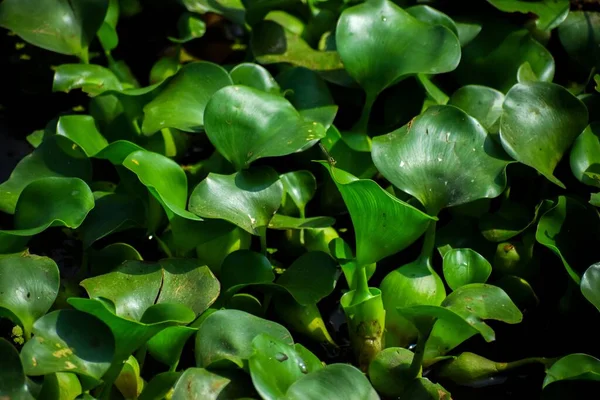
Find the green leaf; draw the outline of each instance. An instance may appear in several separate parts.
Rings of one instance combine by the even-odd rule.
[[[215,92],[224,87],[232,84],[231,78],[223,68],[215,64],[204,62],[194,62],[184,66],[170,79],[161,85],[159,94],[144,107],[144,118],[142,129],[143,134],[149,135],[164,128],[175,128],[188,132],[200,132],[204,125],[204,114],[207,104]]]
[[[523,232],[537,220],[538,213],[542,208],[542,203],[536,207],[534,214],[521,204],[512,201],[509,199],[504,201],[496,212],[483,214],[480,218],[479,227],[483,236],[489,241],[494,242],[500,242],[508,240]]]
[[[202,0],[182,0],[183,5],[191,12],[203,14],[210,12],[222,15],[226,18],[240,25],[244,25],[245,21],[245,8],[243,2],[240,0],[220,0],[216,1]]]
[[[297,381],[287,390],[286,400],[318,400],[322,399],[335,400],[378,400],[379,397],[366,377],[356,368],[347,364],[332,364],[324,368],[316,371],[305,376]]]
[[[71,143],[67,144],[63,137],[51,137],[46,140],[30,154],[22,159],[13,170],[9,179],[0,185],[0,210],[13,215],[18,200],[21,193],[26,186],[35,180],[47,177],[76,177],[87,181],[91,179],[91,163],[80,148],[72,149]]]
[[[144,210],[144,205],[139,199],[125,195],[116,193],[95,192],[95,207],[88,215],[79,229],[84,247],[88,248],[96,241],[115,232],[121,231],[138,226],[143,226],[145,221]]]
[[[15,400],[29,400],[34,398],[27,388],[26,379],[18,352],[6,339],[0,337],[0,395],[4,396],[8,399]]]
[[[434,325],[425,348],[425,359],[431,359],[448,352],[478,332],[489,342],[495,340],[495,333],[483,320],[490,319],[501,321],[510,324],[515,324],[521,322],[522,314],[505,292],[500,288],[486,284],[471,284],[460,287],[450,294],[442,303],[442,308],[459,316],[464,322],[460,322],[454,318],[438,320]]]
[[[298,35],[286,29],[281,25],[273,21],[266,20],[258,24],[253,27],[250,45],[255,58],[260,64],[288,63],[299,67],[303,67],[317,72],[326,73],[339,73],[344,67],[337,52],[333,51],[317,51],[312,48]]]
[[[558,29],[558,36],[562,45],[570,57],[580,65],[589,70],[600,66],[600,53],[598,46],[600,43],[600,13],[587,11],[572,11]]]
[[[139,150],[129,154],[123,162],[123,166],[136,174],[142,184],[146,186],[151,194],[156,198],[165,209],[168,215],[172,216],[174,214],[186,219],[196,220],[200,220],[200,218],[186,210],[188,190],[186,176],[183,170],[177,163],[170,159],[159,154],[143,150]]]
[[[187,341],[193,334],[197,332],[197,328],[182,326],[172,326],[163,330],[150,339],[147,343],[148,352],[155,359],[169,366],[176,366],[182,354],[185,345]]]
[[[281,204],[283,193],[283,186],[277,173],[269,167],[256,167],[251,169],[238,172],[231,175],[223,175],[210,173],[206,179],[196,186],[190,198],[190,210],[195,214],[205,218],[216,218],[228,221],[254,235],[263,235],[269,222]]]
[[[327,130],[327,136],[320,141],[329,153],[328,158],[335,160],[335,166],[354,175],[359,178],[364,179],[368,179],[374,176],[377,171],[371,158],[370,138],[368,151],[354,147],[349,134],[346,132],[343,136],[334,125]],[[335,188],[332,184],[333,191],[335,192]],[[333,197],[333,194],[328,195]]]
[[[72,399],[76,398],[83,393],[82,384],[76,374],[67,372],[59,372],[46,375],[44,377],[43,385],[38,398],[67,399]]]
[[[108,0],[83,0],[75,2],[70,2],[63,0],[48,0],[41,3],[35,0],[6,0],[0,7],[0,26],[11,30],[25,40],[39,47],[59,53],[78,56],[86,63],[88,59],[88,47],[102,24],[108,8]]]
[[[253,339],[252,346],[254,352],[248,361],[250,372],[254,386],[263,399],[272,400],[284,398],[287,391],[292,384],[307,374],[324,368],[318,358],[300,344],[292,346],[266,334],[260,334]]]
[[[329,227],[335,223],[335,219],[328,217],[297,218],[279,214],[275,214],[269,223],[268,227],[271,229],[285,230],[290,229],[313,229]]]
[[[140,321],[145,312],[154,304],[167,303],[176,303],[184,305],[191,309],[197,317],[214,303],[219,293],[219,283],[206,265],[201,267],[198,261],[190,259],[164,259],[156,263],[152,263],[140,261],[127,261],[112,272],[92,278],[86,279],[80,283],[85,289],[91,298],[103,298],[111,300],[115,306],[117,315],[129,319]],[[135,291],[130,290],[133,285]]]
[[[290,294],[278,294],[273,297],[272,305],[278,319],[293,331],[297,332],[321,344],[328,344],[337,347],[328,331],[317,304],[300,305]]]
[[[425,5],[416,5],[405,9],[405,11],[420,21],[427,23],[431,25],[440,25],[444,26],[454,33],[458,37],[459,35],[457,27],[455,23],[449,16],[438,10],[429,6]]]
[[[468,45],[464,48],[460,64],[456,71],[456,75],[460,84],[474,84],[488,86],[505,93],[517,82],[518,70],[526,61],[539,81],[552,81],[555,70],[555,64],[551,53],[541,44],[530,35],[529,31],[525,30],[511,31],[500,22],[485,24],[482,32]]]
[[[582,279],[580,284],[582,293],[586,299],[592,303],[600,312],[600,263],[597,263],[590,266],[583,275]]]
[[[35,376],[48,374],[56,372],[72,372],[99,380],[110,367],[115,351],[115,342],[110,330],[103,322],[92,316],[80,311],[72,310],[61,310],[49,313],[36,321],[33,327],[34,338],[26,343],[21,352],[21,358],[26,374]]]
[[[142,392],[138,398],[140,400],[163,400],[167,394],[174,386],[180,377],[181,373],[179,372],[172,372],[170,371],[157,374],[148,382],[144,386]]]
[[[356,257],[360,266],[364,266],[374,263],[407,247],[415,241],[425,232],[429,223],[433,218],[406,203],[399,200],[384,190],[374,181],[363,179],[358,179],[349,173],[322,163],[329,171],[348,208],[354,227],[356,238]]]
[[[180,61],[178,57],[170,56],[165,56],[156,61],[152,67],[150,73],[150,83],[153,84],[160,83],[177,73],[181,67]]]
[[[236,85],[225,88],[214,94],[206,107],[206,133],[211,142],[219,152],[239,170],[246,168],[254,161],[264,157],[273,157],[291,154],[305,149],[308,143],[324,137],[326,133],[325,128],[320,124],[301,116],[287,100],[280,96],[268,93],[249,87]]]
[[[314,176],[310,171],[301,170],[299,171],[291,172],[280,175],[281,182],[286,193],[300,211],[301,216],[303,216],[305,208],[308,202],[313,198],[317,188],[317,182]]]
[[[277,95],[280,93],[280,89],[279,85],[268,71],[263,67],[257,64],[251,63],[242,63],[235,66],[229,73],[234,85],[241,85],[254,88],[264,92]]]
[[[315,72],[305,67],[292,67],[279,74],[276,78],[281,87],[282,91],[286,92],[286,96],[296,109],[301,110],[320,108],[334,105],[334,100],[325,81]]]
[[[478,199],[496,197],[503,191],[506,183],[505,169],[508,163],[485,130],[477,121],[458,108],[451,106],[432,106],[425,113],[415,118],[412,123],[388,134],[374,138],[372,153],[373,160],[379,171],[398,188],[416,197],[425,207],[431,215],[436,215],[443,208],[468,203]]]
[[[336,264],[330,256],[323,252],[316,251],[305,253],[293,262],[291,266],[277,279],[276,283],[287,290],[299,304],[304,305],[315,304],[330,294],[334,289],[339,275]]]
[[[174,400],[191,399],[215,400],[224,399],[239,399],[245,395],[252,393],[251,384],[247,382],[245,374],[239,371],[220,371],[217,373],[209,371],[203,368],[188,368],[181,376],[174,387],[171,398]]]
[[[561,358],[550,367],[546,372],[546,376],[543,383],[543,388],[544,388],[553,383],[565,380],[589,380],[600,381],[600,360],[590,355],[578,353],[579,354],[571,354]]]
[[[230,254],[225,258],[221,267],[221,272],[222,276],[221,281],[222,288],[226,298],[249,284],[272,283],[275,279],[272,266],[268,259],[262,254],[249,250],[238,250]]]
[[[30,337],[33,324],[37,319],[41,317],[49,310],[57,296],[60,284],[59,271],[55,262],[49,258],[26,254],[24,255],[19,254],[0,257],[0,315],[12,319],[15,324],[23,325],[26,339]]]
[[[140,367],[136,357],[130,356],[124,363],[119,375],[115,381],[114,385],[126,399],[137,398],[142,391],[143,381],[140,375]]]
[[[496,134],[499,129],[499,121],[502,110],[502,104],[504,100],[504,94],[494,89],[485,86],[473,85],[466,85],[455,91],[449,99],[448,104],[455,106],[461,109],[471,116],[478,120],[481,125],[491,134]]]
[[[398,347],[389,347],[379,353],[369,366],[368,375],[374,387],[381,393],[387,396],[394,397],[400,397],[414,378],[410,372],[410,368],[414,355],[410,350]],[[422,367],[420,369],[417,377],[421,376]]]
[[[56,134],[66,137],[81,148],[88,157],[92,157],[108,146],[108,142],[98,130],[93,117],[86,115],[71,115],[60,117],[56,127]]]
[[[591,254],[584,254],[580,249],[593,248],[597,242],[597,236],[600,231],[600,218],[595,210],[573,198],[559,195],[557,203],[540,218],[536,233],[536,240],[556,254],[561,260],[570,277],[579,285],[581,280],[580,275],[584,270],[596,260],[590,260]]]
[[[53,226],[62,226],[70,228],[76,228],[80,226],[94,205],[93,195],[87,184],[78,178],[48,177],[34,181],[25,187],[21,194],[17,203],[14,218],[14,230],[0,230],[0,235],[5,234],[19,236],[33,236]]]
[[[111,90],[118,91],[122,90],[123,86],[117,77],[112,71],[99,65],[91,64],[61,64],[55,70],[52,91],[57,92],[59,91],[68,93],[72,90],[79,89],[92,96],[100,95],[103,92]]]
[[[231,362],[242,368],[252,354],[252,342],[257,335],[265,333],[289,345],[294,345],[290,332],[282,326],[274,322],[256,317],[250,314],[236,310],[219,310],[210,315],[200,326],[196,338],[195,352],[197,365],[201,367],[218,366],[225,366]]]
[[[456,68],[460,59],[460,44],[455,34],[443,25],[432,25],[420,21],[388,0],[376,0],[357,5],[344,10],[337,24],[336,33],[336,44],[345,68],[367,93],[367,103],[372,102],[381,91],[409,75],[418,73],[433,74],[447,72]]]
[[[504,290],[518,307],[521,311],[531,309],[537,306],[540,301],[530,284],[525,279],[512,275],[506,275],[494,282],[494,284]]]
[[[500,122],[500,136],[504,149],[514,158],[518,161],[534,168],[554,183],[564,188],[564,184],[552,175],[557,164],[576,138],[584,129],[587,124],[587,110],[584,104],[564,88],[555,84],[543,82],[535,83],[517,84],[506,95]]]
[[[581,182],[591,186],[600,187],[600,181],[591,178],[585,172],[600,173],[600,123],[591,123],[575,140],[571,149],[570,156],[570,164],[573,175]]]
[[[186,325],[193,321],[195,317],[195,313],[183,305],[166,303],[156,304],[148,308],[139,322],[119,317],[114,312],[114,305],[107,300],[75,298],[69,298],[68,303],[78,310],[92,315],[104,322],[110,329],[114,338],[115,347],[113,363],[107,375],[111,375],[114,380],[120,371],[122,364],[132,353],[143,345],[151,338],[163,330],[171,326]]]
[[[403,394],[407,398],[413,400],[451,400],[451,394],[439,384],[431,382],[428,378],[418,378],[411,384]]]
[[[141,256],[137,250],[131,246],[125,243],[120,243],[113,243],[105,247],[98,251],[91,249],[91,256],[89,261],[91,276],[95,276],[110,272],[125,261],[128,260],[142,260]]]
[[[181,15],[178,21],[177,25],[179,36],[179,38],[175,38],[169,37],[169,41],[170,40],[175,43],[186,43],[194,39],[203,37],[206,31],[206,25],[203,20],[199,17],[190,13],[185,12]]]
[[[455,290],[462,286],[473,283],[485,283],[489,277],[492,271],[492,267],[486,259],[478,253],[470,249],[452,249],[444,255],[443,262],[443,267],[444,277],[448,285],[451,289]]]
[[[533,13],[537,15],[536,23],[536,27],[541,30],[550,30],[555,28],[561,24],[569,14],[570,4],[569,0],[545,0],[532,2],[515,0],[488,0],[493,6],[504,12],[517,12],[525,14]]]

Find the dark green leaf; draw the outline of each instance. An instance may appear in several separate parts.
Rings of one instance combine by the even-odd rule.
[[[393,397],[401,396],[411,382],[414,378],[409,370],[414,355],[410,350],[397,347],[389,347],[379,353],[369,366],[369,377],[374,387],[382,394]],[[421,377],[421,370],[420,370],[417,377]]]
[[[204,112],[211,96],[220,89],[232,84],[231,78],[223,68],[215,64],[204,62],[194,62],[182,67],[177,74],[160,86],[160,93],[144,107],[144,119],[142,127],[143,133],[149,135],[164,128],[176,128],[188,132],[200,132],[204,125]]]
[[[435,215],[443,208],[467,203],[482,198],[492,198],[498,196],[504,189],[506,183],[505,170],[508,161],[504,160],[501,154],[485,130],[476,120],[454,106],[435,106],[427,109],[425,113],[414,119],[412,123],[386,135],[376,137],[373,141],[372,157],[375,164],[381,173],[397,187],[414,196],[422,203],[431,215]]]
[[[0,315],[6,316],[10,318],[15,317],[14,323],[22,325],[27,339],[31,334],[33,323],[50,309],[58,294],[60,281],[58,267],[52,259],[28,254],[20,255],[0,256]]]
[[[262,334],[255,337],[252,342],[253,353],[249,360],[249,368],[254,386],[263,399],[270,400],[285,398],[286,393],[290,386],[305,375],[324,368],[318,358],[300,344],[292,346],[266,334]]]
[[[147,343],[148,352],[155,359],[169,366],[176,366],[180,358],[187,340],[197,331],[197,328],[182,326],[172,326],[163,330],[151,338]]]
[[[182,0],[183,5],[191,12],[203,14],[210,12],[222,15],[228,19],[238,24],[243,25],[245,22],[245,8],[243,2],[240,0],[220,0],[216,1],[202,0]]]
[[[489,277],[492,271],[491,265],[483,256],[471,249],[452,249],[444,255],[443,264],[444,277],[448,285],[451,289],[455,290],[462,286],[472,283],[485,283]]]
[[[194,190],[190,198],[190,210],[195,214],[207,218],[214,218],[223,219],[236,225],[254,235],[263,235],[269,222],[281,204],[283,193],[283,186],[277,173],[269,167],[257,167],[248,170],[244,170],[231,175],[223,175],[211,173]]]
[[[178,380],[181,374],[180,372],[164,372],[155,375],[150,381],[146,383],[139,397],[139,400],[163,400]]]
[[[313,197],[316,191],[317,183],[313,174],[310,171],[303,170],[299,171],[291,172],[280,175],[280,178],[286,193],[300,211],[300,215],[303,216],[306,205]]]
[[[86,63],[88,59],[88,47],[102,24],[108,8],[108,0],[80,0],[76,2],[71,2],[63,0],[47,0],[42,3],[35,0],[5,0],[0,7],[0,26],[11,30],[27,41],[42,48],[64,54],[75,55],[81,58]]]
[[[107,141],[98,130],[95,124],[93,117],[85,115],[70,115],[60,117],[56,127],[56,134],[66,137],[81,148],[89,158],[94,156],[109,145]]]
[[[208,137],[217,150],[239,170],[246,168],[254,161],[264,157],[271,157],[287,155],[305,149],[307,144],[325,136],[326,132],[322,125],[300,115],[288,101],[280,96],[265,92],[249,87],[236,85],[222,89],[211,98],[206,107],[206,132]]]
[[[586,271],[583,276],[580,284],[583,295],[600,311],[600,263],[597,263],[590,266]]]
[[[177,24],[179,36],[179,38],[169,38],[172,42],[179,43],[185,43],[190,41],[194,39],[200,38],[205,35],[206,29],[206,25],[203,20],[199,17],[190,13],[183,13],[180,17]]]
[[[267,70],[263,67],[257,64],[251,63],[241,63],[236,66],[229,72],[234,85],[242,85],[250,87],[269,93],[278,95],[280,93],[280,89],[279,85]]]
[[[79,89],[92,96],[98,95],[105,91],[111,90],[118,91],[122,90],[123,86],[119,80],[112,71],[99,65],[91,64],[62,64],[56,68],[52,88],[54,92],[60,91],[68,93],[72,90]]]
[[[494,89],[488,87],[476,85],[467,85],[460,88],[452,94],[448,102],[449,105],[453,105],[461,109],[479,121],[480,124],[490,133],[496,134],[499,129],[498,123],[502,112],[502,104],[504,100],[504,95],[500,92]]]
[[[600,41],[600,12],[580,11],[575,10],[570,13],[567,18],[558,30],[558,34],[560,41],[570,57],[582,66],[589,70],[600,66],[600,52],[598,48]]]
[[[21,357],[26,375],[44,375],[56,372],[71,372],[97,379],[101,378],[110,366],[115,352],[115,342],[109,328],[102,322],[96,318],[83,312],[74,310],[60,310],[48,314],[36,321],[33,327],[34,338],[26,343],[21,352]]]
[[[564,188],[564,185],[553,174],[554,169],[564,154],[587,124],[587,110],[584,104],[564,88],[556,84],[541,82],[516,85],[507,93],[500,122],[500,135],[504,149],[516,160],[534,168],[554,183]]]
[[[600,173],[600,123],[592,123],[580,134],[574,142],[570,154],[570,164],[573,175],[582,183],[592,186],[600,187],[600,181],[591,178],[585,172]]]
[[[238,399],[245,395],[252,394],[251,386],[246,380],[244,374],[238,371],[225,372],[220,370],[218,374],[202,368],[188,368],[181,376],[174,387],[172,395],[172,400],[195,399],[209,400],[232,399]]]
[[[335,224],[335,219],[328,217],[297,218],[279,214],[275,214],[269,223],[268,227],[271,229],[287,230],[288,229],[306,229],[325,228]]]
[[[26,377],[20,360],[18,351],[4,338],[0,338],[0,394],[10,400],[29,400],[34,398],[29,391],[26,384]]]
[[[262,319],[238,310],[221,310],[213,313],[202,323],[196,336],[196,343],[195,352],[197,365],[202,367],[217,366],[224,366],[231,362],[241,367],[252,355],[252,340],[261,333],[266,333],[287,344],[292,345],[293,341],[290,332],[282,326],[274,322]]]
[[[551,366],[546,372],[546,377],[543,384],[544,388],[553,383],[564,380],[591,380],[600,381],[600,360],[590,355],[578,353],[580,354],[571,354],[563,357]]]
[[[87,181],[91,178],[91,163],[80,148],[72,149],[71,143],[67,144],[63,137],[50,137],[29,155],[22,159],[12,172],[10,178],[0,185],[0,211],[13,214],[18,200],[21,193],[26,186],[35,180],[47,177],[55,177],[60,176],[80,178]]]

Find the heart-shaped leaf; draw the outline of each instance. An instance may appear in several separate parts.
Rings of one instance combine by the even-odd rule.
[[[600,181],[592,178],[585,173],[591,173],[600,174],[600,123],[592,123],[580,134],[574,142],[570,154],[570,164],[573,175],[581,182],[591,186],[600,187]]]
[[[374,181],[363,179],[358,179],[349,173],[322,163],[329,170],[330,174],[342,196],[351,216],[356,236],[356,257],[360,266],[364,266],[374,263],[407,247],[415,241],[424,233],[433,218],[406,203],[399,200],[384,190]]]
[[[474,84],[488,86],[506,93],[517,81],[519,70],[523,64],[528,63],[531,70],[539,81],[552,81],[555,70],[555,64],[552,55],[543,45],[533,38],[527,30],[518,30],[496,21],[483,25],[483,31],[468,45],[463,50],[461,62],[457,69],[455,74],[461,84]]]
[[[253,339],[252,346],[254,352],[248,361],[253,384],[263,399],[270,400],[285,398],[286,393],[290,386],[305,375],[323,368],[323,366],[317,357],[299,343],[292,346],[266,334],[260,334]]]
[[[460,44],[455,34],[443,25],[432,25],[418,20],[389,0],[376,0],[357,5],[344,10],[337,24],[336,33],[336,44],[345,68],[348,72],[363,88],[367,94],[367,107],[370,107],[377,95],[387,87],[412,74],[436,74],[450,71],[456,68],[460,59]]]
[[[213,95],[206,107],[205,116],[206,132],[208,137],[217,150],[239,170],[249,167],[250,163],[261,158],[287,155],[304,149],[307,143],[325,137],[325,128],[320,124],[301,116],[287,100],[283,97],[245,86],[236,85],[224,88]]]
[[[452,249],[444,255],[443,262],[443,267],[444,277],[448,285],[451,289],[455,290],[462,286],[473,283],[485,283],[489,277],[492,271],[492,267],[486,259],[478,253],[470,249]]]
[[[196,338],[195,352],[197,365],[202,367],[217,366],[225,366],[229,363],[233,363],[240,367],[252,356],[252,340],[261,333],[265,333],[289,345],[294,345],[290,332],[282,326],[274,322],[256,317],[250,314],[236,310],[219,310],[207,317],[199,328]],[[228,327],[225,331],[224,327]]]
[[[188,132],[200,132],[204,125],[204,114],[207,104],[215,92],[224,87],[232,84],[231,78],[223,68],[215,64],[204,62],[195,62],[186,65],[179,70],[176,75],[160,86],[160,93],[144,107],[144,121],[141,129],[145,134],[149,135],[164,128],[176,128]]]
[[[600,360],[590,355],[578,353],[579,354],[571,354],[561,358],[556,362],[547,370],[543,385],[544,388],[552,383],[564,380],[589,380],[600,381]]]
[[[59,271],[57,265],[52,259],[28,254],[20,255],[0,256],[0,315],[9,317],[16,324],[22,324],[26,339],[30,337],[34,322],[49,310],[57,296],[60,284]]]
[[[580,65],[587,69],[586,74],[591,69],[600,67],[600,52],[597,47],[600,42],[600,12],[572,10],[569,14],[567,18],[560,26],[558,30],[558,36],[562,45],[570,57]]]
[[[339,400],[378,400],[379,397],[366,377],[356,368],[347,364],[331,364],[324,368],[316,371],[305,376],[297,381],[288,389],[286,399],[293,400],[318,400],[322,399]]]
[[[196,260],[188,259],[164,259],[155,264],[141,261],[127,261],[112,272],[92,278],[83,280],[81,284],[91,298],[103,298],[111,300],[115,306],[117,315],[129,319],[140,321],[144,313],[154,304],[167,303],[174,303],[183,304],[199,315],[212,305],[218,296],[220,287],[218,282],[208,267],[199,265]],[[136,290],[131,290],[132,284]]]
[[[240,399],[253,393],[252,386],[245,374],[239,371],[218,371],[218,373],[212,372],[202,368],[188,368],[181,376],[173,389],[172,398],[177,399],[194,398],[206,400],[233,399]]]
[[[0,395],[5,396],[9,399],[26,400],[35,399],[27,388],[26,379],[18,352],[6,339],[0,337]]]
[[[280,93],[280,89],[279,85],[268,71],[263,67],[257,64],[251,63],[241,63],[234,67],[229,73],[234,85],[241,85],[257,89],[267,93],[271,93],[277,95]]]
[[[113,243],[105,247],[98,251],[91,249],[90,266],[91,276],[95,276],[110,272],[125,261],[128,260],[142,260],[142,257],[136,249],[125,243],[120,243]]]
[[[92,316],[80,311],[72,310],[61,310],[49,313],[36,321],[33,327],[34,338],[26,343],[21,352],[21,357],[26,375],[44,375],[56,372],[71,372],[97,379],[101,378],[110,367],[115,351],[115,342],[109,328],[103,322]]]
[[[527,14],[532,13],[537,15],[536,23],[536,27],[541,30],[550,30],[560,25],[565,19],[569,13],[570,3],[568,0],[545,0],[533,2],[514,0],[488,0],[493,6],[504,12],[517,12]]]
[[[48,177],[34,181],[24,188],[16,205],[14,220],[15,230],[0,230],[0,234],[29,237],[35,235],[53,226],[63,226],[71,228],[76,228],[80,226],[94,205],[93,195],[87,184],[78,178]]]
[[[42,48],[64,54],[79,56],[86,64],[88,60],[88,47],[102,24],[108,8],[108,0],[83,0],[75,2],[70,2],[62,0],[50,0],[40,3],[34,0],[9,0],[3,2],[0,8],[0,26],[11,30],[27,41]]]
[[[61,64],[56,68],[54,76],[52,90],[55,92],[59,91],[68,93],[72,90],[79,89],[92,96],[98,95],[105,91],[111,90],[118,91],[123,90],[123,86],[117,77],[111,70],[96,64]]]
[[[296,109],[301,110],[320,108],[334,105],[334,100],[325,81],[315,72],[305,67],[292,67],[279,74],[276,78],[283,91],[288,91],[286,96]]]
[[[402,190],[416,197],[431,215],[436,215],[443,208],[468,203],[477,199],[496,197],[503,191],[506,183],[505,170],[508,163],[480,123],[458,108],[451,106],[434,106],[405,126],[391,133],[374,138],[372,153],[373,160],[378,169],[389,181]]]
[[[458,107],[479,121],[482,126],[490,133],[497,133],[499,129],[498,123],[502,112],[502,104],[504,100],[504,94],[494,89],[484,86],[472,85],[463,86],[453,93],[447,104]]]
[[[510,324],[519,323],[522,319],[522,314],[505,292],[500,288],[486,284],[470,284],[461,287],[453,292],[442,302],[441,307],[459,316],[466,324],[457,322],[457,320],[452,321],[443,317],[434,324],[425,349],[425,359],[431,359],[446,353],[478,332],[489,342],[495,340],[495,332],[483,321],[487,319],[498,320]]]
[[[51,137],[46,140],[30,154],[22,159],[12,172],[9,179],[0,185],[0,211],[13,214],[18,200],[21,193],[26,186],[35,180],[47,177],[76,177],[87,181],[91,179],[91,163],[80,148],[71,148],[72,143],[67,144],[63,137]]]
[[[268,259],[262,254],[249,250],[238,250],[228,255],[223,262],[221,268],[222,276],[221,280],[222,288],[226,299],[234,293],[246,286],[251,284],[272,283],[275,279],[272,266]]]
[[[245,170],[229,175],[223,175],[210,173],[206,179],[196,186],[190,198],[190,211],[202,217],[223,219],[236,225],[254,235],[264,235],[267,225],[281,204],[283,193],[283,186],[277,173],[269,167],[258,167]]]
[[[580,286],[583,294],[586,298],[591,303],[600,311],[600,262],[592,265],[587,269],[582,278]]]
[[[587,110],[584,104],[563,87],[551,83],[537,82],[515,85],[507,94],[504,102],[500,125],[500,135],[503,147],[516,160],[534,168],[554,183],[564,188],[563,183],[553,176],[554,169],[566,151],[577,137],[584,129],[587,124]]]
[[[564,196],[559,196],[557,203],[540,218],[536,233],[536,240],[541,244],[547,247],[560,258],[570,277],[579,285],[581,280],[580,276],[588,266],[597,261],[592,254],[581,252],[581,248],[593,248],[597,242],[600,229],[600,218],[595,210],[573,198]]]
[[[200,220],[200,218],[186,210],[188,190],[186,176],[183,170],[177,163],[170,159],[157,153],[142,150],[130,153],[123,162],[123,166],[136,174],[142,184],[146,186],[151,194],[159,201],[169,215],[177,215],[181,217],[193,220]]]

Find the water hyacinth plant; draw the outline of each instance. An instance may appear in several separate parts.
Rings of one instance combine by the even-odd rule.
[[[0,166],[0,399],[239,399],[294,400],[585,398],[599,389],[600,363],[595,323],[600,307],[600,90],[600,6],[597,2],[556,0],[419,1],[257,0],[0,0],[6,84],[0,110],[3,162]]]

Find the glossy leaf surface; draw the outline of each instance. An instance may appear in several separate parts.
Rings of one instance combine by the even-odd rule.
[[[247,167],[254,161],[264,157],[282,156],[302,150],[307,143],[325,137],[325,128],[320,124],[301,116],[287,100],[280,96],[268,93],[245,86],[237,85],[222,89],[213,96],[206,107],[206,132],[211,142],[219,152],[239,170]]]
[[[34,398],[28,390],[26,383],[26,377],[21,362],[18,351],[5,338],[0,338],[0,395],[5,396],[9,399],[22,400],[28,400]]]
[[[517,84],[507,93],[500,122],[500,136],[504,149],[516,160],[534,168],[555,184],[564,188],[564,184],[554,177],[553,172],[563,155],[587,124],[587,110],[584,104],[565,89],[558,85],[549,83],[537,82],[538,83]]]
[[[600,181],[591,177],[585,173],[600,174],[600,124],[596,123],[592,123],[575,139],[570,154],[570,164],[573,175],[582,183],[592,186],[600,187]]]
[[[492,272],[492,267],[486,259],[478,253],[470,249],[452,249],[444,255],[443,264],[444,277],[448,285],[454,290],[462,286],[473,283],[485,283]]]
[[[492,198],[498,196],[503,190],[506,182],[505,168],[508,163],[480,123],[454,106],[436,106],[428,108],[426,112],[415,119],[412,123],[386,135],[376,137],[373,141],[372,158],[379,171],[398,188],[414,196],[423,204],[430,214],[435,215],[443,208],[463,204],[482,198]]]
[[[592,356],[585,354],[570,354],[560,359],[547,370],[547,374],[543,384],[544,388],[552,383],[564,380],[570,380],[574,379],[579,380],[591,380],[600,381],[600,360]]]
[[[517,12],[527,14],[532,13],[537,15],[536,24],[537,28],[543,30],[550,30],[560,25],[565,19],[569,13],[570,5],[569,1],[565,0],[546,0],[534,2],[521,1],[517,0],[489,0],[487,1],[500,10],[506,12]]]
[[[600,309],[600,263],[597,263],[590,266],[583,275],[580,286],[583,294],[599,311]]]

